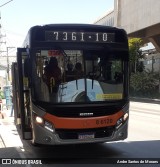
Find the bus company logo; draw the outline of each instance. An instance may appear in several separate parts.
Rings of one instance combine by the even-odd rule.
[[[82,117],[85,116],[87,117],[88,116],[93,116],[93,113],[81,113],[78,115]]]

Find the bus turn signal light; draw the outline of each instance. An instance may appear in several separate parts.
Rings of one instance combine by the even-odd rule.
[[[44,128],[52,132],[54,132],[54,129],[52,124],[46,121],[45,120],[44,127]]]

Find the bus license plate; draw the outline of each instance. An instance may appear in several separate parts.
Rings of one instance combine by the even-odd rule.
[[[81,133],[79,134],[78,135],[78,139],[91,139],[95,138],[95,134],[93,133]]]

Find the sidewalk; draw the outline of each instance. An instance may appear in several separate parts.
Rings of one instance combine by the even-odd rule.
[[[11,110],[4,110],[0,111],[0,119],[6,119],[4,118],[9,117],[10,111]]]
[[[4,115],[4,119],[0,119],[0,148],[13,147],[22,146],[22,143],[19,136],[15,125],[14,124],[14,117],[10,117],[10,110],[3,110]]]
[[[2,99],[2,103],[0,103],[0,119],[5,119],[3,118],[8,117],[11,112],[11,108],[9,107],[7,110],[6,103],[6,99]]]
[[[8,117],[8,114],[4,119],[0,119],[0,158],[10,159],[11,158],[22,158],[21,155],[21,148],[23,148],[23,145],[20,139],[15,126],[13,122],[14,122],[14,117]],[[6,113],[10,113],[9,111],[5,111]]]

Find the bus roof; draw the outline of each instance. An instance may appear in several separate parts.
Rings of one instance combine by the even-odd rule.
[[[68,28],[66,29],[71,28],[75,28],[84,29],[82,28],[86,29],[90,28],[93,29],[91,28],[95,29],[93,28],[100,29],[105,29],[103,28],[115,30],[120,30],[124,31],[123,29],[116,27],[107,26],[103,25],[89,24],[75,24],[69,23],[71,24],[52,24],[38,25],[31,27],[30,30],[38,28],[42,27],[40,28]]]
[[[44,38],[45,32],[50,31],[61,31],[64,33],[68,32],[66,31],[70,31],[73,33],[76,31],[80,33],[84,31],[92,33],[93,31],[96,35],[96,32],[113,33],[118,33],[120,37],[119,39],[120,39],[126,42],[127,36],[127,35],[124,29],[119,28],[115,27],[101,25],[89,24],[48,24],[44,25],[37,25],[30,28],[26,37],[23,44],[23,47],[28,47],[33,46],[32,44],[34,43],[35,39],[40,42],[43,41],[45,41],[45,36]]]

